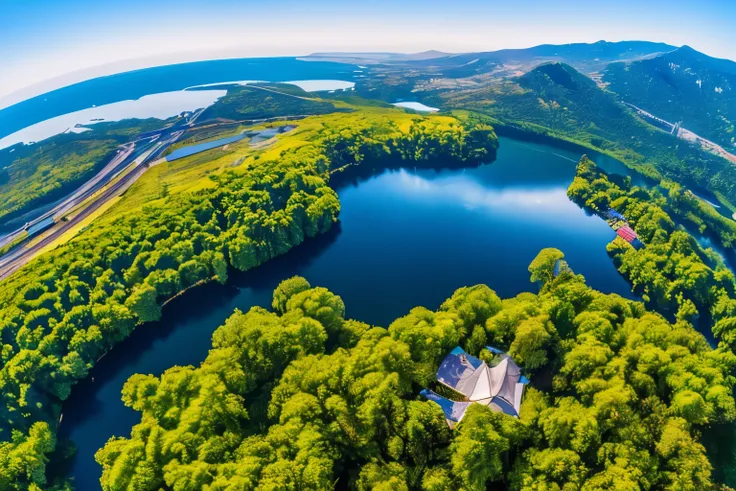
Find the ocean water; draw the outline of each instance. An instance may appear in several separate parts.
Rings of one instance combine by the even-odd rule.
[[[22,129],[55,117],[94,107],[124,101],[136,101],[147,95],[179,91],[190,87],[241,80],[246,81],[262,80],[276,82],[312,80],[337,80],[349,82],[354,80],[354,65],[326,62],[301,61],[294,58],[247,58],[243,59],[216,60],[187,63],[138,70],[99,78],[79,83],[50,92],[0,110],[0,139]]]

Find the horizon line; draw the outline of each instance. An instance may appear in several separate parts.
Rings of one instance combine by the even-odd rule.
[[[370,50],[330,51],[316,51],[305,54],[291,54],[255,56],[244,56],[233,53],[229,55],[225,53],[237,48],[218,49],[219,54],[209,52],[193,51],[164,54],[150,57],[130,58],[71,71],[29,85],[0,96],[0,111],[55,91],[90,81],[148,69],[213,61],[267,58],[303,58],[320,55],[369,55],[386,54],[410,56],[433,52],[443,54],[438,58],[477,53],[491,53],[512,50],[524,50],[544,46],[564,46],[578,44],[592,45],[602,43],[644,42],[671,46],[677,49],[684,47],[692,47],[686,44],[679,46],[663,42],[638,39],[631,39],[612,41],[602,39],[594,42],[575,42],[558,44],[550,43],[535,44],[530,46],[516,48],[512,47],[486,51],[482,50],[473,51],[449,52],[431,48],[419,51],[374,51]],[[106,73],[100,72],[106,69],[113,69],[119,66],[117,70]],[[732,62],[736,61],[728,58],[720,58]],[[166,57],[170,61],[163,61]],[[707,53],[700,52],[708,57]]]

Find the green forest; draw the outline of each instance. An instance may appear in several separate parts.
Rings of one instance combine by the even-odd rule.
[[[438,159],[471,165],[494,159],[498,141],[492,128],[480,120],[440,116],[422,117],[395,110],[375,110],[309,118],[274,147],[256,151],[240,166],[196,176],[196,189],[146,193],[151,182],[143,178],[110,213],[79,237],[42,256],[0,284],[1,393],[0,432],[11,437],[0,443],[0,489],[36,489],[53,485],[66,486],[66,481],[51,482],[46,475],[46,465],[63,457],[61,448],[55,452],[55,429],[61,402],[68,397],[75,381],[85,377],[97,359],[130,334],[137,325],[161,318],[161,304],[182,291],[207,280],[227,281],[228,269],[248,270],[331,228],[341,210],[337,195],[329,185],[331,174],[352,165],[379,165],[375,159],[432,167]],[[187,158],[175,164],[187,168]]]
[[[164,126],[169,123],[155,119],[148,120],[131,120],[119,123],[97,123],[81,133],[64,133],[32,145],[16,145],[8,149],[0,150],[0,221],[20,214],[35,207],[62,197],[66,193],[70,192],[89,178],[112,158],[120,145],[127,143],[134,135]]]
[[[622,99],[645,109],[673,123],[682,122],[684,127],[733,151],[736,146],[735,122],[736,116],[736,99],[730,89],[736,81],[736,62],[710,57],[687,46],[657,57],[626,63],[612,63],[604,70],[603,78],[609,89],[620,95]]]
[[[285,116],[300,116],[325,114],[341,110],[347,110],[347,108],[336,108],[332,103],[315,98],[308,93],[295,86],[286,84],[255,84],[235,87],[229,87],[226,95],[204,111],[201,117],[204,120],[219,119],[236,121],[271,118]]]
[[[713,155],[650,125],[641,120],[612,93],[600,88],[594,81],[565,63],[544,64],[517,78],[507,79],[475,89],[456,90],[437,94],[450,107],[482,112],[494,118],[493,123],[501,133],[536,135],[558,139],[596,150],[614,157],[657,180],[664,178],[688,186],[694,185],[711,191],[729,203],[736,203],[736,167],[726,159]]]
[[[346,318],[342,298],[297,276],[282,282],[273,294],[273,311],[255,307],[246,313],[236,311],[212,336],[212,350],[200,367],[174,367],[161,376],[135,375],[124,384],[123,401],[142,416],[128,438],[113,438],[95,456],[103,468],[101,483],[104,490],[298,489],[421,490],[464,489],[560,490],[641,489],[692,490],[719,489],[710,479],[711,467],[698,436],[712,424],[733,421],[736,411],[732,395],[736,357],[728,348],[712,349],[685,319],[671,323],[637,303],[589,289],[582,277],[569,271],[553,276],[555,263],[565,256],[557,249],[543,249],[530,266],[531,279],[542,284],[540,294],[525,293],[503,300],[484,284],[459,289],[435,312],[419,306],[384,329]],[[452,432],[439,406],[417,395],[430,382],[441,359],[456,345],[483,358],[486,344],[503,348],[523,366],[535,386],[526,393],[519,420],[475,404]]]
[[[621,274],[631,282],[633,289],[645,301],[665,311],[675,313],[678,319],[693,321],[702,314],[714,322],[713,333],[732,348],[736,348],[736,279],[720,255],[711,249],[704,250],[686,230],[683,225],[697,226],[728,247],[732,244],[734,228],[711,210],[709,214],[699,200],[675,185],[671,186],[666,196],[657,189],[649,190],[634,186],[626,179],[618,184],[614,182],[585,156],[578,165],[576,177],[568,189],[568,197],[598,215],[612,208],[623,214],[645,245],[645,249],[637,250],[618,236],[607,248]]]
[[[619,236],[607,245],[608,256],[640,302],[596,291],[570,269],[555,267],[566,258],[560,249],[544,248],[528,266],[531,292],[503,299],[485,284],[460,288],[435,310],[417,307],[382,327],[348,317],[341,297],[298,276],[283,281],[274,292],[271,309],[236,310],[212,335],[212,350],[199,366],[174,366],[160,376],[136,374],[125,383],[121,400],[141,417],[128,436],[113,437],[96,454],[104,490],[469,490],[727,490],[723,474],[736,475],[731,449],[708,446],[718,431],[736,435],[736,279],[723,256],[694,239],[695,231],[726,251],[736,246],[736,223],[687,189],[709,189],[724,203],[736,203],[736,169],[730,164],[644,122],[612,93],[565,63],[545,63],[521,76],[435,91],[426,100],[451,111],[426,116],[362,99],[360,91],[316,97],[288,83],[228,87],[227,95],[205,110],[183,145],[222,135],[220,122],[232,133],[278,128],[289,118],[289,131],[252,145],[247,139],[150,168],[121,196],[72,239],[42,254],[0,284],[0,491],[74,489],[68,471],[74,443],[57,436],[63,403],[99,360],[134,331],[162,318],[164,304],[204,282],[226,283],[234,271],[248,271],[331,229],[340,219],[339,185],[391,168],[467,168],[493,162],[500,146],[496,131],[536,140],[555,139],[613,156],[651,179],[651,187],[633,186],[631,178],[606,174],[584,155],[566,192],[571,201],[603,220],[611,209],[621,213],[643,244],[637,249]],[[90,130],[0,152],[0,220],[61,196],[93,174],[116,150],[140,133],[174,123],[175,119],[94,124]],[[419,396],[423,388],[435,388],[438,364],[456,346],[491,363],[491,345],[509,353],[531,381],[517,419],[475,404],[451,431],[439,406]],[[406,86],[386,88],[394,99]]]

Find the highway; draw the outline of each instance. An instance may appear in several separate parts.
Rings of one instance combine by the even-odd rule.
[[[55,218],[57,223],[43,233],[43,238],[31,246],[20,244],[0,258],[0,282],[28,263],[45,247],[52,243],[112,199],[123,194],[131,186],[150,168],[167,160],[161,156],[169,146],[177,142],[188,129],[201,126],[227,126],[232,123],[211,122],[195,123],[203,111],[197,111],[191,115],[185,123],[164,129],[155,134],[149,133],[144,137],[123,145],[115,156],[91,179],[53,208],[25,226],[0,239],[6,244],[29,226],[51,216]],[[309,115],[285,116],[248,121],[252,123],[260,123],[270,121],[299,119]],[[66,221],[61,219],[80,206],[85,207]]]
[[[736,155],[732,154],[716,143],[706,139],[683,127],[680,122],[674,123],[664,120],[630,103],[624,103],[634,109],[641,115],[656,121],[662,124],[669,129],[670,134],[688,142],[693,143],[699,146],[704,150],[726,159],[735,164],[736,164]]]
[[[113,158],[92,178],[56,206],[33,221],[31,225],[51,216],[55,217],[57,224],[47,231],[42,239],[30,247],[25,247],[22,243],[0,258],[0,280],[5,278],[27,263],[41,250],[78,224],[111,199],[122,194],[150,167],[164,161],[164,159],[155,159],[169,146],[174,143],[185,133],[186,128],[173,130],[167,129],[158,134],[123,145]],[[0,239],[0,245],[10,242],[26,229],[27,225]],[[67,221],[59,219],[89,200],[89,204]],[[114,182],[93,199],[89,199],[111,182]],[[136,149],[142,152],[135,157]],[[196,114],[197,118],[201,112]]]
[[[29,226],[39,222],[51,216],[60,216],[77,205],[74,203],[80,203],[102,185],[109,180],[111,173],[128,159],[135,150],[135,143],[129,143],[122,146],[108,164],[82,186],[66,197],[61,202],[45,213],[34,219],[27,224],[1,237],[0,238],[0,247],[15,240]]]
[[[73,192],[60,200],[49,209],[17,229],[0,237],[0,248],[21,238],[27,229],[53,216],[55,224],[41,234],[43,238],[29,248],[22,242],[0,258],[0,281],[30,261],[41,250],[78,224],[111,199],[122,194],[149,168],[165,160],[160,158],[169,146],[177,142],[186,131],[209,126],[218,127],[247,124],[260,124],[269,122],[295,120],[310,116],[306,114],[237,121],[223,121],[215,120],[196,122],[207,108],[201,108],[188,114],[177,123],[172,126],[142,133],[129,143],[122,145],[108,163],[91,178]],[[253,85],[251,88],[304,100],[314,100],[310,98],[283,92],[270,88]],[[67,216],[79,207],[85,207],[71,217]],[[26,243],[34,237],[24,239]]]
[[[147,169],[167,160],[160,157],[168,147],[175,143],[190,129],[207,126],[224,127],[234,124],[244,124],[246,121],[224,122],[205,121],[201,123],[196,122],[204,111],[204,109],[194,112],[179,124],[153,132],[149,132],[122,146],[111,160],[95,176],[48,211],[24,226],[0,238],[0,247],[11,242],[32,225],[52,216],[57,223],[43,233],[41,240],[29,247],[23,244],[18,245],[0,258],[0,280],[4,279],[32,260],[43,248],[52,243],[92,214],[110,200],[121,195],[140,178]],[[304,118],[310,115],[291,115],[247,121],[247,123],[255,124],[279,120],[291,120]],[[85,207],[70,218],[66,215],[81,206]]]

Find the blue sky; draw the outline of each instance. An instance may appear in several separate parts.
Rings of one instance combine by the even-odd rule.
[[[0,97],[34,84],[80,70],[59,80],[56,85],[122,70],[196,59],[242,56],[297,55],[321,50],[348,51],[390,51],[411,52],[432,49],[454,52],[479,51],[530,46],[545,43],[590,42],[601,40],[645,39],[678,45],[687,44],[714,56],[736,59],[736,0],[616,0],[555,1],[545,0],[476,0],[468,1],[406,0],[400,1],[300,0],[259,1],[247,0],[125,0],[0,0],[0,46],[4,76],[0,78]]]

